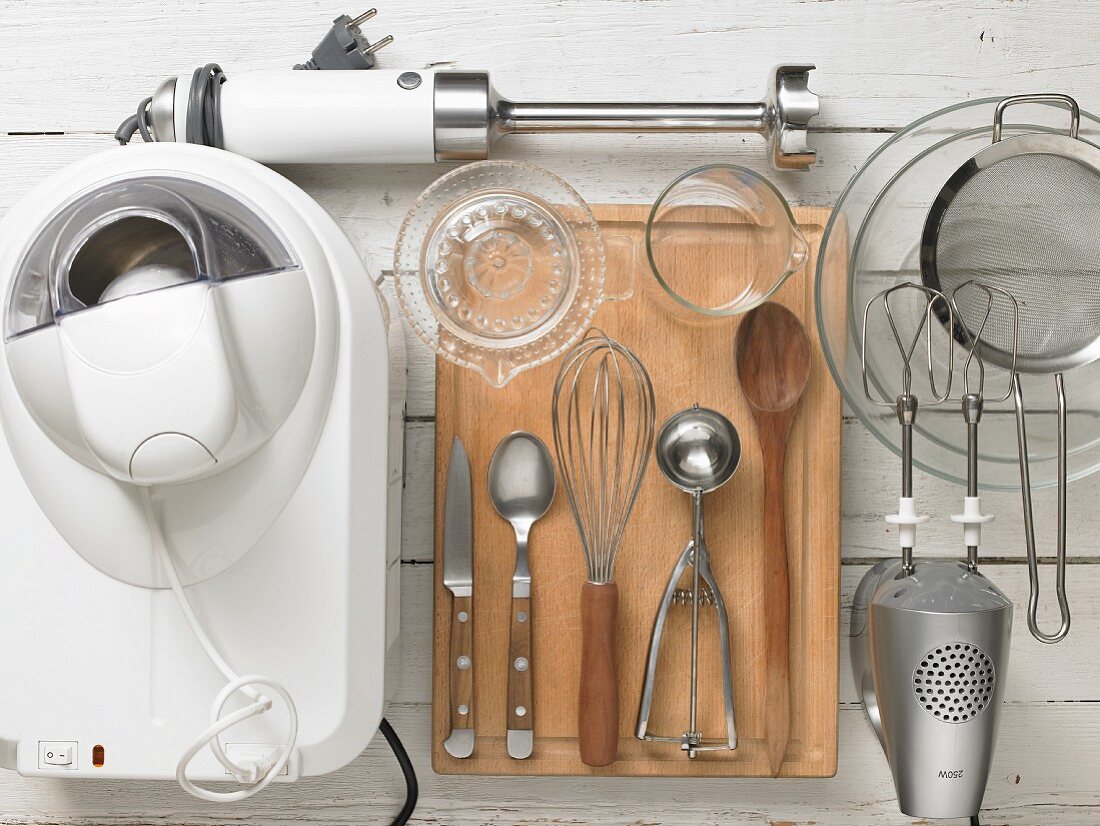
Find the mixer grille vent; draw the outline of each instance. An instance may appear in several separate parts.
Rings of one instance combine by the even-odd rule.
[[[968,722],[982,713],[991,701],[996,679],[993,662],[986,653],[972,643],[954,642],[937,647],[924,656],[914,670],[913,679],[914,696],[928,714],[944,722],[955,724]]]

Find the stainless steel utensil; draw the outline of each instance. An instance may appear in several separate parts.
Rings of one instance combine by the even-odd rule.
[[[911,283],[905,283],[884,290],[869,300],[864,310],[861,340],[861,362],[863,366],[864,393],[872,404],[882,407],[891,407],[895,410],[901,430],[902,460],[901,496],[898,515],[887,516],[886,521],[899,526],[903,570],[910,574],[913,568],[913,552],[917,525],[928,519],[917,515],[912,494],[912,435],[918,407],[918,398],[913,392],[913,378],[912,359],[923,335],[926,342],[928,381],[933,397],[931,404],[938,405],[948,400],[951,388],[955,338],[947,336],[947,384],[942,393],[937,390],[934,365],[932,322],[937,306],[943,306],[949,320],[947,326],[950,330],[954,324],[953,306],[947,298],[937,290]],[[871,388],[867,363],[869,321],[874,307],[879,302],[902,361],[900,392],[893,402],[876,397]],[[915,294],[923,304],[918,324],[910,339],[904,336],[890,302],[891,297]]]
[[[457,758],[467,758],[473,753],[475,739],[473,724],[473,632],[472,503],[470,466],[461,438],[454,437],[448,469],[444,519],[443,568],[443,583],[453,595],[449,669],[450,701],[452,731],[443,744],[449,754]]]
[[[1005,302],[1011,313],[1012,327],[1012,359],[1009,364],[1007,388],[1002,396],[991,400],[995,402],[1005,401],[1012,395],[1015,372],[1015,355],[1018,347],[1019,331],[1019,307],[1014,297],[1006,291],[989,287],[977,281],[968,281],[958,286],[950,295],[954,318],[958,319],[955,336],[967,349],[967,356],[961,367],[963,386],[961,408],[967,431],[967,492],[964,502],[964,513],[952,516],[952,521],[964,525],[964,539],[967,549],[967,566],[972,572],[977,570],[982,525],[992,520],[993,516],[983,514],[981,510],[978,481],[979,467],[979,453],[978,430],[987,399],[985,392],[986,372],[981,350],[998,298]],[[965,324],[959,311],[959,296],[974,293],[980,298],[971,298],[965,306],[977,308],[980,300],[984,299],[985,309],[977,318],[978,324],[972,329]],[[972,368],[976,368],[976,374],[972,380]]]
[[[555,496],[556,480],[549,452],[544,443],[531,433],[519,431],[506,436],[495,449],[489,465],[488,484],[491,500],[499,515],[512,525],[516,536],[516,560],[512,583],[512,602],[509,659],[507,745],[509,756],[519,759],[530,757],[533,749],[533,677],[531,577],[528,561],[528,538],[533,524],[547,512]]]
[[[1065,586],[1067,495],[1067,411],[1063,373],[1100,359],[1100,245],[1095,240],[1095,216],[1100,208],[1100,148],[1078,138],[1080,112],[1075,100],[1062,94],[1019,95],[1001,100],[994,113],[992,143],[960,167],[946,183],[929,210],[921,243],[921,274],[927,286],[949,292],[971,279],[1011,293],[1018,302],[1018,352],[1013,354],[1008,335],[1013,326],[996,317],[985,342],[983,358],[1002,368],[1014,363],[1013,395],[1016,412],[1021,484],[1031,587],[1027,625],[1037,640],[1056,644],[1068,635],[1071,618]],[[1058,408],[1058,495],[1056,591],[1061,617],[1060,629],[1049,635],[1038,627],[1039,582],[1024,404],[1019,372],[1054,376]],[[1042,132],[1001,139],[1005,109],[1022,103],[1045,103],[1066,108],[1071,116],[1067,135]],[[961,317],[971,324],[984,307],[963,301],[957,306]]]
[[[933,371],[933,316],[942,312],[948,330],[955,328],[954,304],[940,292],[918,284],[905,283],[883,291],[869,301],[864,310],[861,361],[867,361],[869,317],[879,301],[901,358],[901,390],[892,404],[866,391],[870,403],[894,407],[903,432],[902,496],[898,514],[887,517],[887,522],[898,526],[902,557],[877,563],[860,581],[853,604],[850,630],[853,672],[866,712],[889,760],[901,812],[919,818],[971,817],[975,823],[984,794],[994,748],[1007,671],[1013,603],[976,568],[976,546],[972,566],[954,560],[913,560],[917,525],[927,518],[917,514],[912,494],[912,432],[919,405],[913,390],[913,356],[922,338],[926,341],[928,377],[924,377],[933,394],[932,405],[946,401],[950,394],[951,372],[941,393]],[[903,294],[924,303],[916,331],[911,339],[900,329],[890,302]],[[972,530],[988,519],[977,508],[977,520],[965,520],[968,544],[977,543]],[[981,375],[981,338],[970,339],[970,353]],[[952,366],[956,337],[945,334],[948,366]],[[964,412],[975,402],[969,386],[963,396]]]
[[[642,362],[628,347],[598,331],[592,331],[564,357],[554,388],[552,408],[555,447],[558,464],[585,556],[588,576],[581,595],[582,651],[578,721],[581,760],[588,766],[605,766],[614,761],[617,752],[619,715],[615,639],[618,592],[612,576],[624,533],[645,473],[654,436],[654,395],[651,380]]]
[[[731,478],[738,466],[741,453],[740,439],[732,423],[719,412],[694,405],[673,415],[662,427],[657,438],[656,455],[660,470],[672,484],[691,495],[693,507],[693,535],[673,569],[655,619],[647,660],[646,673],[636,732],[638,738],[646,741],[675,742],[693,759],[702,751],[735,749],[737,743],[734,713],[729,625],[723,597],[710,567],[704,529],[702,496],[719,488]],[[687,731],[676,737],[649,734],[648,728],[658,661],[668,611],[671,606],[689,603],[692,611],[689,712]],[[698,731],[699,609],[702,604],[713,605],[717,612],[723,674],[723,694],[727,733],[724,739],[707,739]],[[679,588],[679,583],[687,565],[692,567],[692,583],[690,589]]]

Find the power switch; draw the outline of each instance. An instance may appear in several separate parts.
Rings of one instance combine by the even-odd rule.
[[[39,741],[39,768],[51,768],[76,769],[75,758],[77,743],[69,741]]]

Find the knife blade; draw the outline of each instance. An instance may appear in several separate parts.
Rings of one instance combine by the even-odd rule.
[[[468,758],[474,749],[473,708],[473,652],[472,487],[469,461],[462,440],[456,436],[453,441],[449,462],[445,497],[443,549],[443,584],[452,594],[452,611],[449,666],[451,733],[442,745],[450,755],[457,758]]]

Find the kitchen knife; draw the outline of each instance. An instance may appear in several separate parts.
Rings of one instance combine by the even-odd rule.
[[[445,500],[443,549],[443,583],[453,596],[449,664],[451,734],[442,745],[450,755],[457,758],[468,758],[474,750],[473,707],[473,624],[472,599],[473,581],[472,558],[472,509],[470,465],[462,441],[454,437],[448,470]]]

